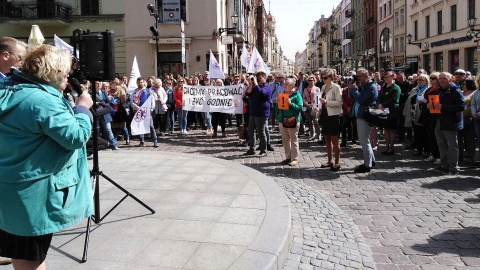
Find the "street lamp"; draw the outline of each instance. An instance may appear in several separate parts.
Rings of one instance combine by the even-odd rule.
[[[475,29],[475,25],[476,25],[477,18],[473,17],[471,17],[467,20],[470,30],[471,31],[467,32],[467,37],[474,38],[472,37],[480,38],[480,29]]]
[[[422,44],[421,42],[411,42],[412,40],[412,36],[413,35],[409,34],[407,36],[407,44],[410,45],[415,45],[419,47],[420,49]]]
[[[157,8],[156,10],[157,5],[157,1],[155,0],[155,4],[154,5],[150,4],[147,5],[147,10],[149,11],[149,15],[154,17],[155,21],[155,26],[150,26],[150,30],[154,39],[155,39],[156,49],[156,74],[157,78],[160,74],[159,57],[159,38],[158,23],[160,19],[159,16]]]
[[[239,17],[237,14],[231,16],[232,23],[233,27],[229,28],[225,28],[221,27],[218,29],[218,35],[220,36],[222,33],[227,32],[227,36],[229,34],[235,35],[238,34],[238,30],[237,28]],[[235,52],[234,50],[236,46],[235,47],[235,42],[234,37],[232,37],[231,52],[232,62],[232,66],[233,66],[235,62],[234,58]],[[230,69],[229,73],[231,71]]]

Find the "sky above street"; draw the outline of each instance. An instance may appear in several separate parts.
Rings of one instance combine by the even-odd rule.
[[[276,34],[285,56],[291,60],[295,60],[295,53],[298,51],[303,51],[306,47],[306,43],[308,40],[308,35],[310,30],[313,26],[315,21],[321,18],[321,14],[328,18],[332,13],[332,11],[342,0],[299,0],[295,1],[289,0],[264,0],[267,15],[269,10],[276,20]]]

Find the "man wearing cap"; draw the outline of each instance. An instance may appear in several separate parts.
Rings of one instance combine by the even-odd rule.
[[[0,80],[6,77],[10,72],[10,68],[19,68],[22,63],[26,53],[26,45],[25,43],[14,38],[8,37],[1,37],[0,40]]]
[[[270,109],[272,90],[270,86],[266,81],[266,73],[262,71],[257,71],[255,76],[251,76],[249,79],[249,84],[246,92],[249,102],[250,115],[248,128],[249,142],[249,149],[246,154],[249,155],[255,155],[254,145],[255,147],[255,129],[260,142],[260,156],[266,156],[267,142],[265,128],[270,115]]]
[[[457,69],[454,73],[454,82],[457,86],[461,87],[461,85],[464,81],[466,77],[466,73],[464,69]]]

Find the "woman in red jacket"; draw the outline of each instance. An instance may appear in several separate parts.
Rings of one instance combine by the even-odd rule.
[[[186,129],[187,121],[187,117],[188,111],[183,110],[183,88],[185,80],[183,80],[185,79],[180,77],[178,81],[178,83],[174,90],[173,96],[174,94],[175,110],[179,123],[179,127],[181,135],[186,135],[187,133]]]

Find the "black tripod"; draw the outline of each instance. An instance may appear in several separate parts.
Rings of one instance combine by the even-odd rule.
[[[94,208],[95,210],[94,215],[88,218],[86,234],[83,253],[82,262],[87,262],[87,257],[89,238],[91,230],[91,223],[92,219],[97,225],[99,223],[107,216],[121,203],[128,197],[130,197],[146,208],[154,215],[155,211],[121,186],[102,172],[99,168],[98,147],[98,134],[97,125],[98,119],[96,107],[97,107],[96,96],[95,89],[92,90],[93,108],[94,108],[93,113],[94,116],[93,121],[93,129],[92,133],[93,139],[93,167],[91,171],[91,177],[93,178],[94,198]],[[112,184],[119,189],[125,193],[125,196],[120,200],[103,216],[101,216],[100,211],[100,203],[99,184],[100,176],[101,176]]]

